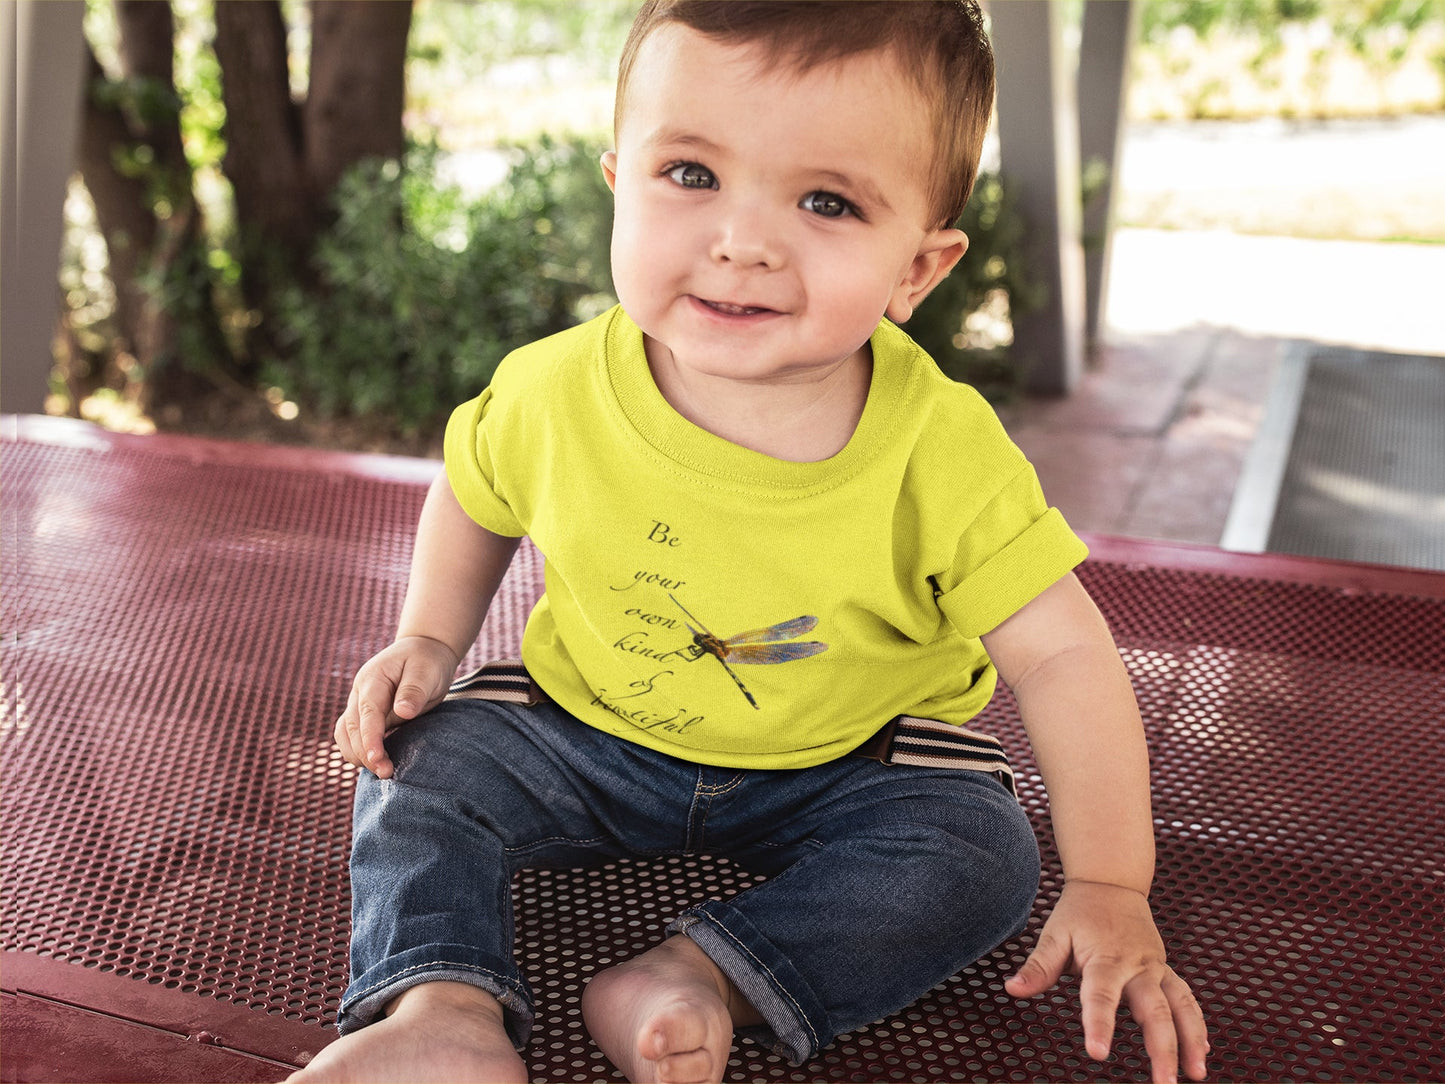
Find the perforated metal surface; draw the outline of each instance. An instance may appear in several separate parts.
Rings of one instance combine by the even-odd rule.
[[[31,423],[3,448],[3,768],[4,948],[60,974],[123,976],[195,1015],[224,1001],[325,1043],[345,978],[348,895],[345,870],[352,774],[331,749],[330,727],[355,666],[387,638],[400,602],[427,469],[181,440],[126,440]],[[1115,628],[1152,736],[1160,858],[1155,904],[1179,970],[1192,980],[1214,1026],[1213,1075],[1222,1080],[1437,1080],[1444,1077],[1440,914],[1445,910],[1439,812],[1445,789],[1441,728],[1445,688],[1445,577],[1393,573],[1388,593],[1370,591],[1371,571],[1322,567],[1333,587],[1161,565],[1161,554],[1114,543],[1082,573]],[[1060,884],[1038,777],[1007,694],[999,696],[978,725],[1005,738],[1047,855],[1044,891],[1031,929],[894,1018],[845,1038],[815,1063],[796,1069],[746,1043],[734,1051],[733,1077],[765,1080],[1144,1079],[1148,1062],[1131,1028],[1105,1068],[1082,1055],[1072,986],[1027,1004],[1003,994],[1001,978],[1020,962]],[[528,1055],[536,1080],[616,1079],[582,1034],[578,998],[586,976],[646,948],[686,903],[751,883],[724,863],[683,859],[518,878],[519,953],[538,993],[540,1025]],[[498,655],[517,638],[540,569],[525,549],[477,652]],[[86,1006],[86,983],[64,999]]]

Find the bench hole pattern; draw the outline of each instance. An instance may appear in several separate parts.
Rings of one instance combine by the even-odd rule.
[[[387,639],[401,600],[422,488],[411,483],[226,458],[20,442],[5,444],[1,752],[3,767],[4,948],[100,969],[197,998],[215,998],[324,1029],[333,1024],[345,978],[349,899],[345,871],[353,774],[331,748],[330,731],[354,667]],[[1445,789],[1445,601],[1097,562],[1080,573],[1113,624],[1151,735],[1160,859],[1154,902],[1178,969],[1191,980],[1214,1026],[1213,1078],[1224,1080],[1445,1080],[1441,914],[1445,914],[1440,816]],[[1006,741],[1045,854],[1043,893],[1029,929],[893,1018],[847,1036],[813,1063],[795,1068],[748,1042],[735,1048],[730,1074],[756,1080],[1136,1080],[1148,1075],[1143,1046],[1127,1023],[1112,1062],[1099,1067],[1082,1053],[1073,983],[1026,1004],[1004,995],[1001,980],[1020,964],[1061,884],[1041,784],[1009,696],[1002,692],[976,724]],[[582,1034],[579,999],[585,977],[654,943],[669,920],[695,899],[739,892],[754,881],[722,860],[685,858],[518,877],[518,952],[537,993],[539,1020],[529,1056],[536,1080],[616,1079]],[[524,546],[472,659],[512,653],[541,578],[540,558]]]

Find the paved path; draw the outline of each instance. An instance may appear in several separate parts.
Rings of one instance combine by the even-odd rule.
[[[1293,340],[1324,341],[1406,353],[1445,354],[1445,308],[1439,300],[1445,277],[1445,246],[1297,240],[1223,233],[1121,230],[1116,237],[1104,342],[1078,393],[1066,400],[1024,402],[1002,411],[1014,438],[1034,460],[1049,496],[1079,529],[1211,544],[1219,542],[1247,450],[1259,424],[1276,367]]]

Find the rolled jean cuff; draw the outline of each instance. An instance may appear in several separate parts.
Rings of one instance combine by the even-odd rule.
[[[525,1048],[534,1020],[534,1013],[529,993],[508,977],[480,963],[462,962],[479,954],[465,946],[437,945],[408,951],[394,958],[384,960],[352,980],[346,992],[337,1022],[338,1031],[344,1036],[377,1021],[390,1001],[412,988],[432,982],[444,981],[464,983],[483,990],[495,998],[503,1008],[505,1025],[509,1038],[519,1051]]]
[[[746,917],[722,901],[710,900],[685,912],[666,928],[668,933],[685,935],[706,953],[763,1018],[767,1026],[737,1029],[740,1035],[767,1047],[796,1067],[810,1060],[833,1038],[831,1034],[820,1036],[813,1022],[827,1016],[822,1005],[806,995],[807,983],[779,953],[772,960],[763,960],[749,945],[766,946],[768,942]]]

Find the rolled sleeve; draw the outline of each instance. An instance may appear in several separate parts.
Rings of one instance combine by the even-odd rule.
[[[955,629],[965,637],[976,638],[988,633],[1079,564],[1088,554],[1087,548],[1068,525],[1060,511],[1047,505],[1033,469],[1028,466],[1008,482],[976,519],[961,540],[952,569],[939,582],[938,605]]]
[[[450,417],[444,437],[444,458],[446,474],[459,503],[471,518],[485,528],[499,535],[518,537],[527,533],[504,494],[499,491],[495,453],[488,427],[499,424],[491,409],[493,394],[490,388],[476,398],[459,406]]]

